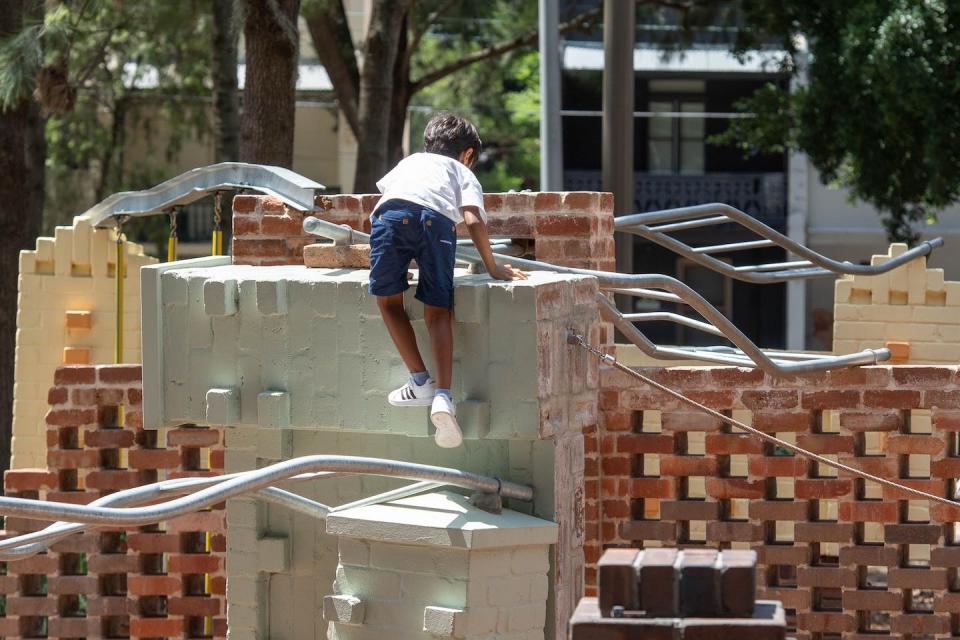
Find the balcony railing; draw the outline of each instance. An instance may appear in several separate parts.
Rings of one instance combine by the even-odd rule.
[[[709,173],[701,175],[659,175],[637,172],[635,178],[634,211],[616,213],[640,213],[716,202],[725,203],[749,214],[756,219],[778,230],[784,230],[786,219],[786,185],[785,174],[780,172],[758,173]],[[602,179],[600,171],[566,171],[564,175],[565,190],[579,190],[594,191],[601,190]]]

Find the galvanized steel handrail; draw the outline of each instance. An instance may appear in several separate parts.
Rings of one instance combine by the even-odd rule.
[[[283,167],[234,162],[227,162],[193,169],[146,190],[115,193],[95,205],[79,216],[95,227],[105,227],[115,224],[114,218],[119,215],[138,217],[165,213],[175,206],[189,204],[210,194],[226,189],[250,189],[274,196],[290,206],[302,211],[314,211],[315,191],[325,189],[323,185]]]
[[[835,367],[872,364],[889,359],[890,354],[888,349],[870,349],[843,356],[814,356],[797,361],[793,359],[772,357],[754,343],[727,318],[689,286],[673,277],[656,274],[625,274],[560,266],[538,261],[493,253],[495,260],[501,264],[509,264],[522,269],[584,275],[597,278],[601,289],[613,292],[628,292],[637,296],[663,299],[688,305],[736,346],[739,352],[727,353],[705,350],[659,347],[646,338],[605,296],[600,296],[601,313],[615,324],[622,333],[645,353],[656,359],[690,359],[737,366],[757,367],[772,375],[781,376],[824,370]],[[303,229],[308,233],[326,237],[337,242],[367,242],[370,235],[308,215],[303,222]],[[456,251],[457,260],[470,263],[482,263],[481,257],[475,249],[459,246]]]
[[[729,277],[750,283],[769,283],[843,275],[876,275],[885,273],[917,258],[928,255],[935,249],[943,245],[943,239],[938,237],[924,242],[898,256],[893,257],[878,265],[862,265],[830,259],[798,243],[735,207],[720,202],[616,217],[615,230],[634,234],[656,243],[698,264]],[[704,247],[693,247],[666,234],[701,227],[729,223],[738,224],[765,239]],[[777,246],[803,259],[798,261],[742,266],[735,266],[713,257],[713,254],[751,249],[770,246]]]
[[[203,509],[237,496],[257,491],[300,474],[321,471],[332,471],[342,473],[378,475],[436,482],[516,499],[533,500],[533,491],[531,487],[457,469],[374,458],[330,455],[314,455],[284,461],[259,469],[241,473],[195,492],[160,504],[126,508],[80,505],[0,496],[0,515],[33,519],[125,527],[151,524]]]

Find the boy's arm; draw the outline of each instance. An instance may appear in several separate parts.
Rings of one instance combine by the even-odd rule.
[[[527,275],[508,264],[501,266],[497,265],[494,259],[492,250],[490,246],[489,237],[486,225],[480,214],[479,208],[475,206],[463,206],[462,210],[467,229],[476,249],[479,253],[488,272],[494,278],[500,280],[527,279]]]

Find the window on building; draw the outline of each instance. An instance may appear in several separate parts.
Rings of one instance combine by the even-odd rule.
[[[672,174],[699,175],[704,174],[705,118],[694,115],[705,113],[705,82],[701,80],[650,80],[648,143],[649,173],[667,175]]]

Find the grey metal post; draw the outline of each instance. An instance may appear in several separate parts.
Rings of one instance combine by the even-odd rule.
[[[635,3],[631,0],[604,0],[604,60],[603,83],[602,150],[602,177],[603,189],[614,193],[615,211],[619,216],[633,213],[634,192],[633,145],[634,84],[635,78],[633,63],[635,32]],[[616,257],[617,270],[626,273],[633,273],[633,239],[630,234],[617,234]]]
[[[561,108],[559,35],[558,22],[558,0],[539,0],[539,35],[541,112],[540,133],[540,191],[559,191],[563,189]]]

